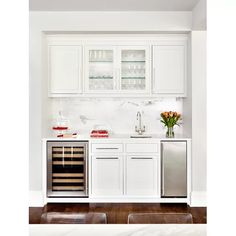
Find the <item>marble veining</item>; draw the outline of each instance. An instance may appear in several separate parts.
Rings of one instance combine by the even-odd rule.
[[[183,104],[182,99],[168,98],[149,99],[141,98],[81,98],[54,98],[49,101],[50,112],[48,120],[53,123],[53,120],[58,117],[59,110],[69,120],[70,128],[83,134],[89,133],[95,125],[100,125],[106,127],[112,134],[123,133],[134,133],[134,128],[137,123],[136,115],[139,110],[142,114],[143,123],[146,127],[146,133],[164,133],[165,129],[160,121],[160,113],[165,110],[169,111],[170,110],[176,111],[182,114],[183,112]],[[175,132],[181,134],[183,130],[181,126],[179,127],[175,126]]]

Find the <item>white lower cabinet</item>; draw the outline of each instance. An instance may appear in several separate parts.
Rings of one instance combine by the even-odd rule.
[[[91,191],[93,196],[118,196],[123,195],[123,157],[120,155],[94,155],[96,156],[92,156],[92,189]]]
[[[47,147],[48,138],[43,143],[44,162],[45,161],[43,173],[44,193],[45,202],[157,202],[161,203],[168,202],[181,202],[190,203],[191,189],[191,174],[190,170],[191,164],[191,140],[187,139],[179,140],[181,139],[165,140],[167,139],[139,140],[105,139],[101,140],[97,139],[93,139],[89,140],[88,159],[88,178],[84,180],[88,181],[89,194],[88,198],[84,197],[75,197],[69,194],[65,197],[52,198],[47,196],[47,160],[48,156]],[[161,195],[161,185],[162,177],[168,178],[167,172],[173,172],[173,170],[168,170],[168,164],[165,169],[160,167],[166,163],[170,157],[165,158],[165,163],[163,162],[164,155],[172,156],[176,159],[179,154],[179,150],[164,152],[163,145],[164,142],[186,142],[187,151],[185,155],[186,163],[181,162],[179,166],[176,164],[177,169],[187,168],[186,184],[187,194],[180,197],[172,197]],[[62,141],[62,144],[58,145],[61,146],[66,141]],[[162,188],[166,187],[162,182]],[[162,189],[163,193],[168,189]]]
[[[131,155],[126,157],[126,195],[139,196],[143,196],[158,195],[159,197],[159,187],[158,189],[159,181],[159,177],[158,179],[159,174],[158,157],[153,155],[154,156],[141,156]]]

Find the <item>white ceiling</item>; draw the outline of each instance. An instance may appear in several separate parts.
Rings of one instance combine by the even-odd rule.
[[[30,10],[33,11],[191,11],[198,2],[200,0],[29,0]]]

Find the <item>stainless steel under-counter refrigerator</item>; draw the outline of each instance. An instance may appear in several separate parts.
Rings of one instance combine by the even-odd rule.
[[[161,144],[161,197],[187,197],[187,141],[162,141]]]

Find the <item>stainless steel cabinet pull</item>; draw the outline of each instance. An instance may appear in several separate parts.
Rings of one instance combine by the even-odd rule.
[[[119,148],[97,148],[95,149],[102,150],[114,150]]]
[[[151,157],[146,157],[142,158],[136,157],[131,157],[131,159],[143,159],[141,160],[150,159],[154,159]]]
[[[118,157],[96,157],[96,159],[118,159]]]

